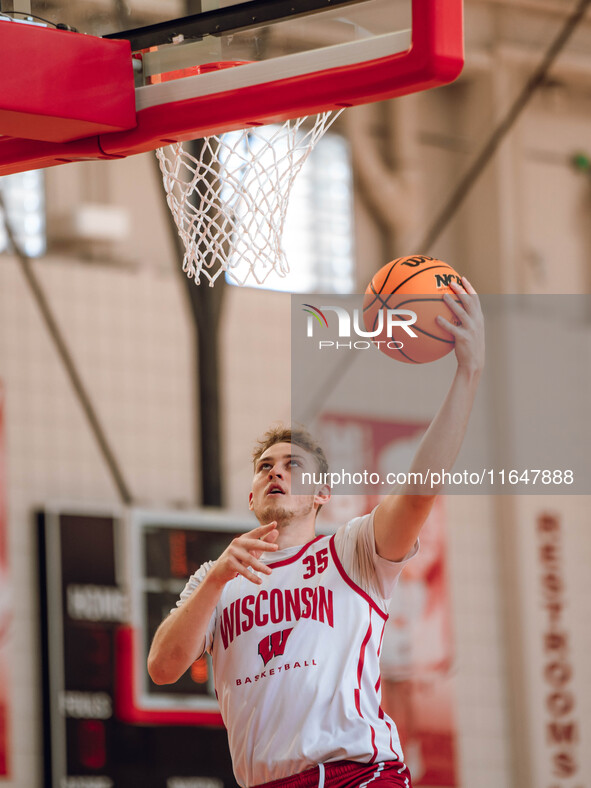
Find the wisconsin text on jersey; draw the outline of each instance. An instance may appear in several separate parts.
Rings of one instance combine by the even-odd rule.
[[[251,594],[236,600],[223,609],[220,620],[220,632],[225,650],[236,637],[251,630],[253,626],[264,627],[270,623],[279,624],[285,621],[297,621],[301,618],[309,618],[334,627],[333,592],[323,586],[283,589],[274,588],[269,592],[263,589],[255,596]],[[279,633],[273,633],[270,638]]]

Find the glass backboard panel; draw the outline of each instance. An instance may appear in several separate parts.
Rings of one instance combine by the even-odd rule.
[[[252,5],[253,0],[203,0],[199,1],[167,0],[163,2],[151,0],[85,0],[75,3],[64,0],[2,0],[0,7],[6,13],[16,10],[22,19],[28,10],[33,15],[54,24],[64,24],[75,28],[82,33],[102,36],[125,30],[168,22],[197,14],[210,13],[219,10],[234,12],[235,17]],[[310,12],[316,22],[312,25],[318,29],[334,20],[351,25],[365,27],[369,33],[375,34],[410,26],[411,0],[340,0],[339,5],[335,7],[337,0],[323,2],[319,0],[295,0],[289,3],[276,0],[268,5],[273,7],[273,15],[279,20]],[[305,17],[299,16],[291,22],[296,22]]]

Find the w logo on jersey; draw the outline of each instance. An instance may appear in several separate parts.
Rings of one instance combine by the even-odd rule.
[[[294,627],[288,629],[274,632],[261,640],[258,647],[258,653],[262,658],[265,665],[274,657],[283,655],[285,650],[286,642]]]

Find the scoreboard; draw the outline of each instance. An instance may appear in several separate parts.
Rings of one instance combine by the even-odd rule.
[[[147,653],[157,625],[172,610],[187,579],[204,561],[216,559],[234,535],[253,528],[249,520],[232,518],[219,511],[157,512],[142,510],[110,512],[77,510],[71,507],[48,508],[38,515],[44,715],[45,788],[127,788],[138,784],[145,788],[235,788],[226,734],[219,714],[208,655],[196,661],[175,685],[153,685],[146,670]]]
[[[127,703],[121,704],[121,715],[131,721],[139,720],[223,726],[215,696],[210,657],[206,655],[200,659],[173,685],[156,685],[150,680],[145,667],[150,644],[158,626],[174,607],[187,580],[204,562],[216,559],[235,535],[252,529],[251,520],[239,520],[217,510],[170,514],[138,509],[130,511],[127,532],[128,575],[133,578],[130,594],[132,632],[127,635],[127,648],[123,645],[118,663],[130,679],[126,687],[134,692],[133,698],[127,696]]]

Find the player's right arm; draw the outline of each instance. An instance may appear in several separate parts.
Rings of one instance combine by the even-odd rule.
[[[148,673],[156,684],[175,683],[204,651],[208,626],[225,585],[239,574],[255,584],[263,582],[256,572],[270,574],[272,570],[259,560],[262,553],[276,551],[278,531],[275,522],[256,528],[234,539],[211,568],[203,580],[184,603],[170,614],[161,624],[155,634],[148,657]]]

